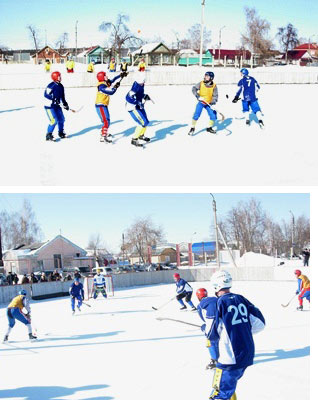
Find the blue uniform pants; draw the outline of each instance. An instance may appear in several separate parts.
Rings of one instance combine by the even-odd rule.
[[[131,116],[137,123],[143,127],[145,127],[149,125],[149,121],[147,117],[147,115],[144,109],[139,109],[135,108],[134,110],[129,111],[129,112]]]
[[[15,324],[15,320],[19,320],[21,322],[26,325],[30,324],[30,322],[26,316],[24,314],[19,308],[8,308],[7,311],[7,316],[10,328],[13,328]]]
[[[58,123],[58,128],[59,132],[63,132],[65,119],[62,109],[58,106],[59,107],[53,107],[55,108],[49,107],[50,108],[45,107],[45,110],[49,119],[50,123],[47,130],[47,133],[53,133],[55,127]]]
[[[96,299],[100,292],[102,294],[104,298],[107,298],[107,294],[104,287],[95,287],[94,290],[93,298]]]
[[[259,111],[261,111],[260,107],[257,100],[252,102],[250,101],[242,100],[242,109],[243,113],[249,111],[249,107],[255,114]]]
[[[225,370],[219,367],[215,368],[214,376],[212,386],[212,391],[209,398],[211,400],[229,400],[235,392],[238,380],[242,377],[246,368],[241,368],[233,370]]]
[[[193,117],[193,120],[197,121],[201,115],[203,109],[206,109],[207,112],[211,121],[215,121],[217,119],[217,115],[215,111],[211,109],[209,105],[205,104],[200,101],[197,104]]]
[[[102,134],[103,136],[107,136],[108,129],[110,124],[110,117],[108,107],[105,105],[95,105],[96,111],[103,125],[102,128]]]
[[[79,309],[80,308],[82,304],[82,298],[79,294],[79,296],[74,296],[76,297],[72,296],[71,299],[71,303],[72,311],[75,311],[75,299],[77,299],[78,303],[77,305]]]

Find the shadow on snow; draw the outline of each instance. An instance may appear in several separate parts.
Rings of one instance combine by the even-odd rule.
[[[305,357],[310,355],[310,346],[305,346],[307,347],[297,349],[289,350],[278,349],[273,352],[267,353],[261,353],[255,354],[255,358],[260,357],[268,357],[268,358],[260,360],[255,360],[254,363],[255,364],[267,362],[275,361],[283,359],[289,359],[296,358]]]
[[[36,106],[26,106],[28,107],[23,107],[14,109],[4,110],[0,110],[0,113],[10,112],[23,110],[26,109],[33,108]]]

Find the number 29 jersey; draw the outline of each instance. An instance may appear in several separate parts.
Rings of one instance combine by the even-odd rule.
[[[265,320],[260,310],[247,300],[244,296],[232,293],[226,293],[219,298],[217,304],[217,311],[215,320],[210,330],[207,335],[207,339],[218,343],[219,353],[218,366],[224,369],[229,370],[246,367],[253,364],[255,349],[253,335],[254,334],[264,329],[265,325]]]

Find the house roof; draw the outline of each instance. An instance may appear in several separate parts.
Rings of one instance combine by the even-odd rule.
[[[47,48],[51,50],[50,51],[54,52],[55,53],[60,56],[62,55],[58,52],[58,51],[47,45],[48,46],[45,46],[33,55],[32,56],[32,57],[36,57],[37,56],[35,55],[40,53]]]
[[[299,45],[294,48],[293,50],[318,50],[318,44],[314,43],[305,43],[300,45]]]
[[[132,52],[131,55],[140,55],[154,52],[158,47],[162,45],[170,51],[170,50],[166,45],[161,42],[158,42],[154,43],[148,43],[142,46],[138,49]]]
[[[295,60],[300,60],[302,58],[311,58],[311,56],[308,52],[307,50],[289,50],[287,53],[287,55],[288,59]],[[307,55],[306,56],[306,57],[303,56]]]
[[[220,53],[220,58],[225,58],[223,57],[232,58],[239,57],[244,55],[246,59],[250,59],[251,57],[251,53],[249,50],[245,50],[239,49],[241,50],[236,50],[220,49],[220,52],[219,49],[208,49],[208,50],[213,56],[218,57]]]

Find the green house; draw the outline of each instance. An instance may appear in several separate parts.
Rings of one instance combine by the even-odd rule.
[[[105,49],[100,46],[94,46],[90,48],[77,55],[77,59],[83,58],[87,64],[93,61],[96,63],[106,63],[108,59],[109,55],[109,50]]]
[[[180,57],[178,63],[179,66],[185,66],[198,65],[200,62],[200,54],[199,54],[194,51],[188,51],[190,50],[185,51],[182,50],[178,53],[180,53]],[[213,57],[211,53],[207,50],[203,55],[202,53],[202,65],[212,65],[213,59]]]

